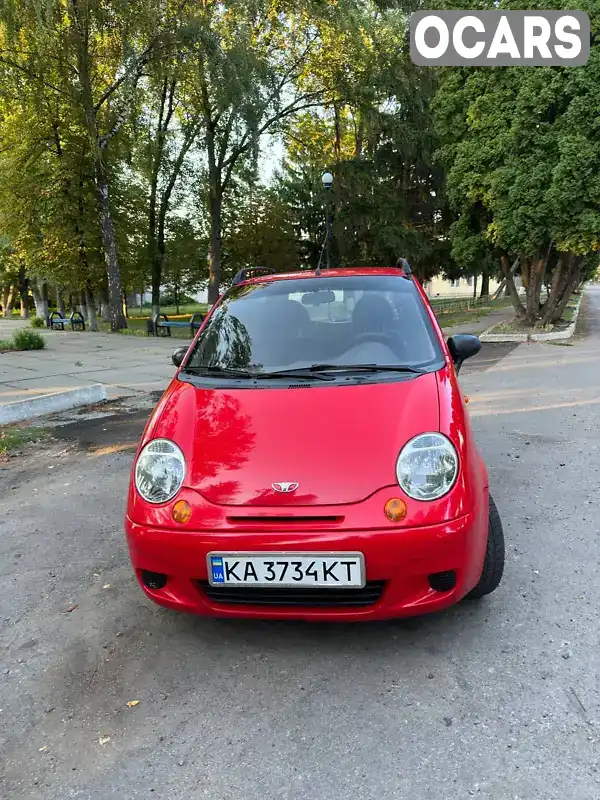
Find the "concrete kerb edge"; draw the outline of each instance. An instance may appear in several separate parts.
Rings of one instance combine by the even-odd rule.
[[[516,342],[521,343],[528,342],[560,341],[567,340],[574,336],[583,298],[583,292],[580,297],[569,326],[563,331],[533,334],[510,334],[494,333],[494,330],[504,323],[497,323],[486,330],[479,337],[482,342],[494,343],[511,342]]]
[[[89,386],[76,388],[50,394],[38,396],[5,404],[0,407],[0,425],[7,425],[64,411],[83,406],[87,406],[107,401],[106,387],[102,384],[95,384]]]

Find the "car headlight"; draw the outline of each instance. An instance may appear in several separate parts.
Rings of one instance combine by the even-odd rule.
[[[144,500],[150,503],[157,504],[165,503],[174,497],[182,486],[185,476],[185,458],[179,447],[171,441],[166,439],[155,439],[148,443],[142,450],[138,458],[135,469],[135,487]]]
[[[399,455],[396,467],[396,472],[399,485],[409,497],[417,500],[428,501],[439,499],[449,492],[457,478],[459,465],[458,456],[453,445],[444,435],[437,433],[425,433],[417,436],[406,444]]]

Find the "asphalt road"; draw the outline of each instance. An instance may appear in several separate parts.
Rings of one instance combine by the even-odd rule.
[[[61,439],[37,452],[0,465],[0,720],[0,797],[10,799],[145,799],[284,800],[448,800],[473,796],[498,800],[596,800],[600,795],[600,634],[598,626],[600,533],[598,478],[600,379],[600,291],[589,292],[589,336],[568,347],[544,345],[486,348],[463,375],[475,431],[490,470],[493,491],[504,520],[508,544],[507,575],[499,591],[481,604],[464,604],[440,615],[410,621],[353,625],[218,621],[178,615],[150,605],[137,587],[129,569],[121,523],[131,455],[147,412],[61,428]]]

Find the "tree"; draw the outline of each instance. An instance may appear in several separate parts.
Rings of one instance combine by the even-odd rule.
[[[231,203],[231,213],[226,212],[224,216],[224,231],[222,255],[223,278],[232,277],[239,269],[259,266],[273,269],[277,272],[291,271],[298,268],[300,264],[299,252],[291,217],[290,209],[284,204],[276,192],[259,186],[248,186],[244,183],[236,187],[233,191],[237,199],[235,203]]]
[[[251,4],[239,0],[226,5],[206,2],[201,16],[204,26],[195,48],[199,86],[196,102],[203,119],[203,145],[206,155],[206,176],[203,193],[210,220],[209,302],[214,303],[218,296],[221,279],[221,247],[224,205],[235,171],[248,156],[257,158],[261,136],[279,130],[283,122],[305,109],[327,102],[331,73],[327,67],[336,59],[335,45],[350,31],[356,41],[362,41],[361,23],[366,24],[376,9],[373,3],[350,0],[343,6],[335,1],[299,0],[286,6],[285,12],[275,0],[257,0]]]
[[[447,267],[450,257],[447,230],[451,218],[445,197],[443,170],[433,161],[438,142],[433,134],[429,101],[435,78],[415,68],[406,56],[398,57],[396,43],[403,27],[396,14],[377,19],[372,31],[374,68],[368,58],[349,87],[340,70],[341,86],[328,110],[306,112],[286,127],[287,156],[279,183],[280,196],[290,207],[302,255],[314,268],[321,257],[324,233],[326,196],[321,186],[321,174],[327,169],[334,171],[334,262],[345,264],[395,264],[399,256],[406,257],[418,276],[425,279]]]
[[[200,132],[201,115],[189,107],[187,100],[189,84],[195,82],[195,74],[190,74],[191,65],[181,60],[172,62],[161,62],[146,94],[146,102],[151,114],[148,121],[148,138],[144,143],[144,160],[143,171],[148,175],[149,189],[148,216],[148,257],[151,274],[152,300],[152,315],[158,314],[160,310],[160,291],[163,279],[167,246],[166,237],[168,215],[171,208],[174,190],[185,166],[187,157]]]
[[[448,169],[448,193],[459,215],[466,207],[479,206],[485,214],[484,238],[495,249],[518,316],[530,325],[547,325],[559,320],[589,258],[600,249],[600,142],[597,135],[597,109],[600,105],[600,46],[593,40],[590,59],[585,69],[546,68],[445,69],[435,104],[438,128],[443,141],[441,156]],[[518,257],[526,296],[525,305],[520,301],[511,272],[511,266]],[[597,11],[591,14],[593,30],[597,30],[600,19]],[[465,232],[466,222],[454,225],[453,234]],[[542,304],[541,291],[546,284],[550,292]]]
[[[100,213],[100,231],[105,261],[111,328],[116,331],[127,326],[122,307],[122,284],[110,193],[109,146],[134,113],[139,81],[151,59],[159,59],[173,44],[185,23],[186,0],[156,4],[140,0],[133,0],[125,4],[116,1],[86,0],[51,0],[23,4],[13,0],[7,0],[0,9],[1,36],[0,63],[4,65],[6,78],[16,83],[18,77],[32,85],[53,92],[53,102],[68,102],[71,106],[73,121],[85,130]]]

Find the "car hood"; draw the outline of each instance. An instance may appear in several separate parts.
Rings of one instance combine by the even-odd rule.
[[[185,453],[187,465],[186,485],[214,504],[237,506],[305,506],[345,504],[359,502],[382,488],[396,483],[395,466],[399,452],[406,442],[419,433],[439,430],[439,405],[436,375],[432,373],[391,382],[346,386],[297,386],[279,389],[205,390],[177,380],[148,432],[149,436],[164,436],[177,442]],[[294,491],[283,493],[272,488],[277,483],[298,484]]]

